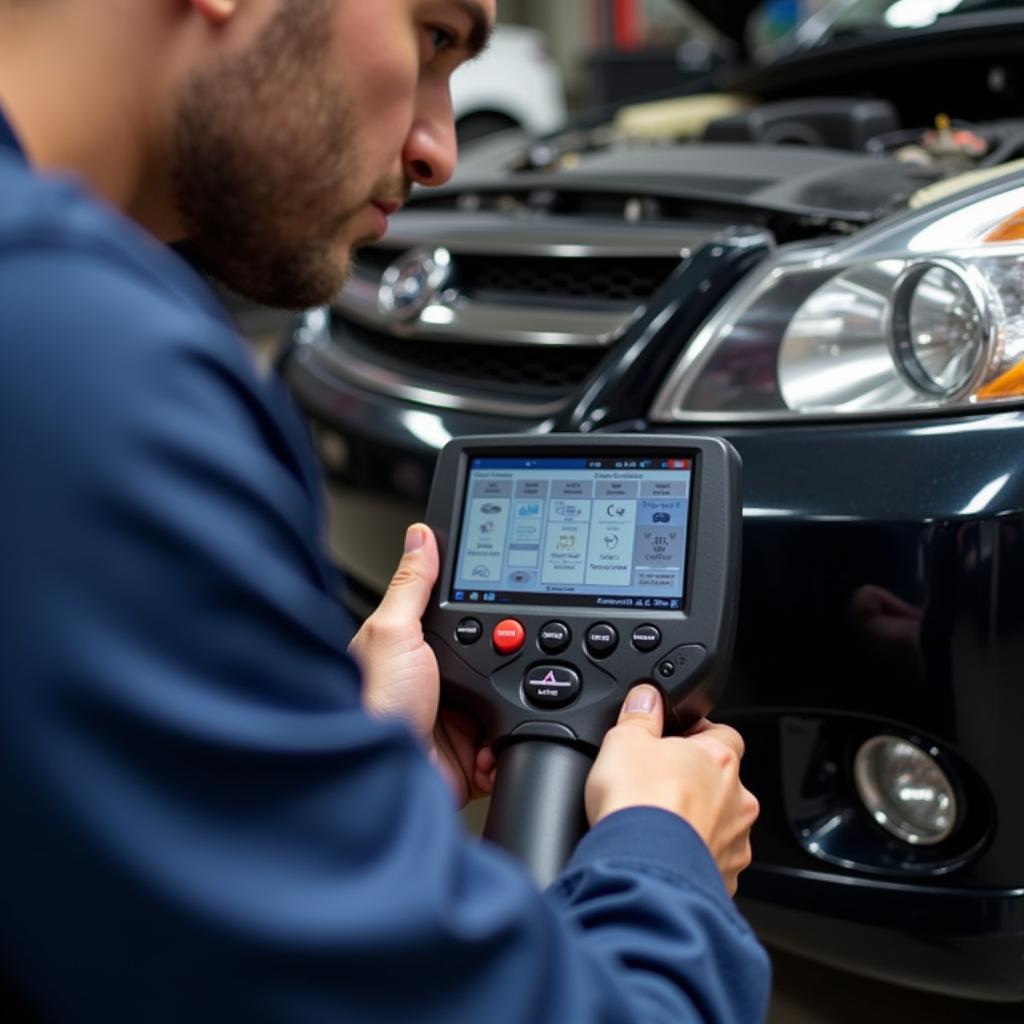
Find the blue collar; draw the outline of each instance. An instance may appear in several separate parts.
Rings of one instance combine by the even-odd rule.
[[[16,154],[23,159],[27,157],[12,127],[6,119],[1,108],[0,110],[0,148],[12,150]]]

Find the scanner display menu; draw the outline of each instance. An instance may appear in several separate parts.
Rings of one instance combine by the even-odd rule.
[[[694,469],[692,458],[471,458],[450,599],[456,602],[532,603],[628,608],[681,609],[685,593],[687,536]]]

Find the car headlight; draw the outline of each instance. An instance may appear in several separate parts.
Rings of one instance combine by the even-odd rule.
[[[841,242],[781,247],[751,274],[688,346],[652,406],[651,419],[662,422],[790,419],[808,417],[920,413],[1009,402],[1024,396],[1024,190],[1018,175],[1014,186],[993,186],[900,215]]]

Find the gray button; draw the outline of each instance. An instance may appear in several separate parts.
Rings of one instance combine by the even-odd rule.
[[[632,645],[639,651],[644,652],[649,652],[658,647],[661,642],[661,634],[657,627],[649,624],[645,624],[635,628],[632,633],[631,638]]]
[[[459,643],[468,646],[478,641],[482,635],[483,630],[480,622],[476,619],[468,618],[459,622],[455,630],[456,637]]]
[[[568,626],[561,622],[552,621],[541,627],[538,636],[538,643],[542,650],[548,653],[559,653],[567,648],[571,640],[571,632]]]
[[[551,665],[538,665],[529,669],[524,680],[524,689],[527,700],[537,707],[556,708],[565,706],[573,701],[578,695],[581,689],[581,680],[579,674],[573,669],[565,666]]]
[[[590,627],[587,633],[586,642],[588,650],[594,657],[603,657],[613,652],[618,643],[618,634],[614,627],[606,623],[599,623]]]

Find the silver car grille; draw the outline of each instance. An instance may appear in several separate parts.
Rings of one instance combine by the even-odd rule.
[[[494,213],[408,211],[396,217],[386,242],[362,252],[351,280],[330,310],[312,313],[301,336],[330,371],[370,390],[424,405],[528,417],[545,416],[557,412],[638,317],[653,294],[691,251],[715,235],[721,227],[688,223],[635,224],[622,221],[543,216],[510,217]],[[414,318],[404,320],[384,310],[378,300],[384,273],[396,258],[425,246],[445,248],[451,255],[452,275],[443,292]]]

